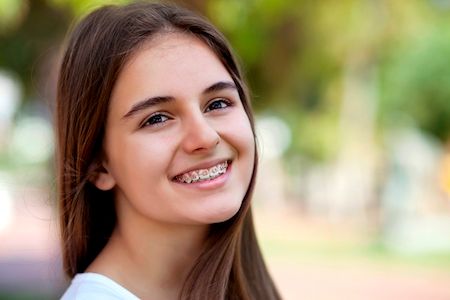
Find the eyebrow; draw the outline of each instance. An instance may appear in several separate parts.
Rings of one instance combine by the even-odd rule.
[[[157,97],[152,97],[139,102],[133,105],[131,109],[123,116],[123,119],[129,118],[141,111],[156,105],[171,102],[175,100],[176,99],[170,96],[155,96]]]
[[[175,98],[171,96],[157,96],[155,97],[151,97],[144,100],[140,101],[132,106],[130,110],[122,117],[124,119],[129,118],[135,115],[141,111],[159,104],[162,104],[175,101]],[[202,95],[205,95],[224,90],[228,89],[237,90],[237,88],[234,82],[226,81],[219,81],[206,88],[202,93]]]
[[[210,86],[204,90],[202,94],[208,94],[220,91],[227,89],[237,90],[237,88],[234,82],[226,81],[220,81]]]

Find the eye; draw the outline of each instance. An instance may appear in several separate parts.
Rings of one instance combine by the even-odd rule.
[[[161,114],[155,114],[151,116],[143,123],[142,127],[151,126],[160,125],[170,119],[165,115]]]
[[[212,101],[207,107],[205,111],[208,112],[214,110],[227,108],[227,107],[231,106],[231,103],[228,101],[224,99],[219,99]]]

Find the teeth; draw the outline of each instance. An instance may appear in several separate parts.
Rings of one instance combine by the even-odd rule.
[[[192,182],[197,182],[199,179],[198,173],[196,171],[192,171],[190,175]]]
[[[203,169],[198,171],[200,180],[210,179],[208,178],[210,178],[209,171],[205,169]]]
[[[228,165],[228,162],[224,162],[212,167],[208,169],[202,169],[194,171],[189,172],[178,176],[175,179],[180,182],[187,183],[194,183],[200,181],[210,180],[215,178],[225,173],[227,169]]]
[[[218,168],[219,167],[215,166],[211,168],[209,174],[210,172],[210,176],[216,176],[218,173]]]
[[[182,178],[183,182],[189,183],[193,182],[192,181],[191,177],[187,174],[183,174]]]

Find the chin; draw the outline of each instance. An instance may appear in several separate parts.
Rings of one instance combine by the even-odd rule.
[[[239,211],[241,204],[240,202],[239,205],[233,206],[229,206],[216,210],[212,213],[210,212],[206,218],[206,223],[211,224],[216,223],[220,223],[228,220],[234,216],[235,216],[238,211]]]

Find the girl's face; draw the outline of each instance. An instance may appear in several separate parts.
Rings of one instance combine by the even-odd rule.
[[[105,169],[96,180],[97,187],[104,190],[114,188],[119,222],[139,218],[152,221],[176,224],[209,224],[226,220],[233,216],[239,209],[250,182],[254,165],[254,140],[249,121],[232,78],[214,53],[200,40],[185,34],[170,33],[156,38],[147,43],[134,54],[119,75],[112,94],[106,126],[104,147],[105,157],[103,164]]]

